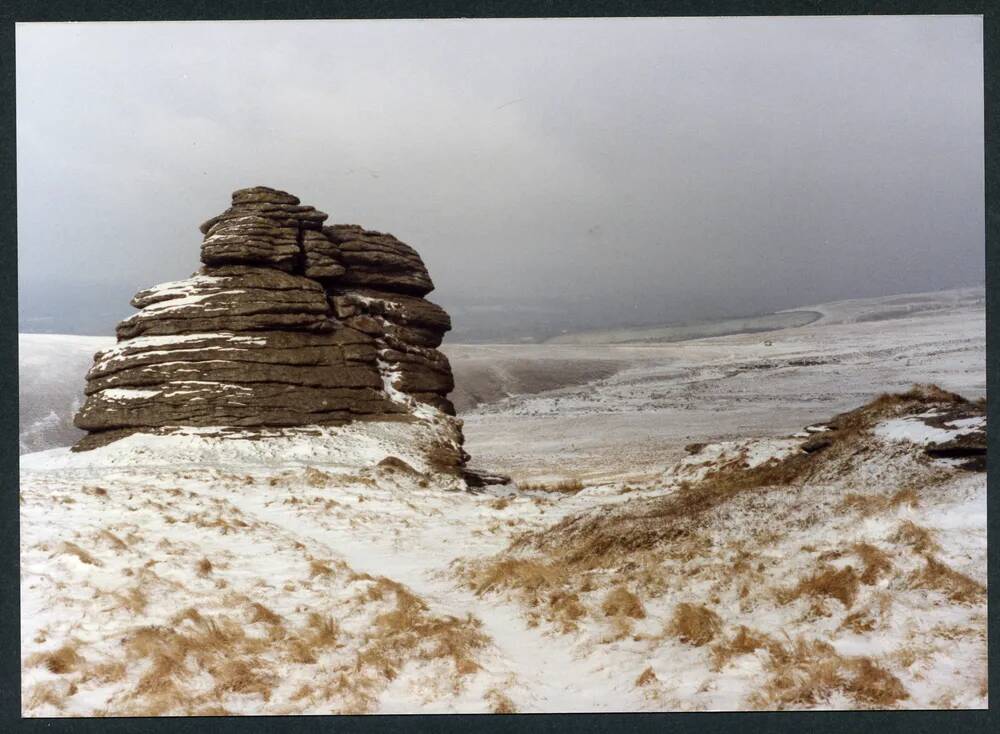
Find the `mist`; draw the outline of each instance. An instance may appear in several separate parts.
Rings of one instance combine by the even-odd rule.
[[[227,208],[231,190],[259,184],[286,189],[340,221],[391,232],[420,251],[438,288],[429,296],[453,313],[453,341],[541,339],[564,331],[690,321],[761,313],[838,299],[981,285],[985,278],[982,19],[978,16],[895,17],[95,23],[17,25],[17,137],[20,330],[111,335],[136,289],[190,275],[198,266],[199,223]]]

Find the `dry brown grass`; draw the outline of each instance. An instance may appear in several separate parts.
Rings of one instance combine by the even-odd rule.
[[[50,682],[46,681],[35,685],[28,691],[25,700],[25,706],[26,710],[36,709],[47,704],[61,710],[65,707],[66,698],[70,695],[70,689],[55,682]]]
[[[876,628],[878,621],[869,609],[862,609],[850,613],[844,619],[840,626],[843,629],[848,629],[857,634],[861,634],[871,632]]]
[[[127,669],[125,663],[119,660],[112,660],[88,666],[83,672],[81,682],[85,682],[93,680],[103,684],[118,682],[124,679]]]
[[[230,693],[259,695],[265,702],[270,699],[273,688],[278,681],[278,676],[263,671],[256,659],[244,659],[226,660],[210,670],[215,680],[214,695],[219,696]]]
[[[379,688],[379,682],[376,678],[358,673],[347,668],[343,668],[317,686],[311,697],[315,700],[324,700],[339,699],[344,703],[335,710],[341,714],[353,714],[370,713],[377,700],[376,695]]]
[[[946,564],[928,555],[924,568],[910,576],[910,585],[914,588],[921,588],[938,591],[946,595],[950,601],[965,604],[971,604],[981,601],[985,595],[986,590],[983,585],[971,578],[953,569]]]
[[[877,707],[886,707],[908,697],[906,689],[896,676],[875,663],[870,658],[861,657],[851,660],[851,674],[844,686],[844,690],[858,701],[862,703]]]
[[[99,532],[97,537],[106,541],[117,551],[128,550],[128,545],[123,540],[108,530],[104,529]]]
[[[919,497],[917,491],[912,488],[904,488],[891,495],[874,494],[846,493],[841,505],[846,509],[852,509],[857,511],[863,516],[867,517],[906,505],[915,509],[919,503]]]
[[[558,557],[560,562],[576,570],[611,567],[625,562],[639,552],[657,548],[671,548],[693,537],[703,529],[708,515],[722,505],[747,492],[787,486],[805,479],[823,460],[822,455],[799,453],[780,460],[772,460],[752,468],[746,468],[741,461],[733,461],[711,473],[695,484],[681,483],[677,490],[665,497],[633,501],[629,511],[569,516],[549,529],[524,536],[513,543],[513,548],[529,545],[546,550]]]
[[[489,642],[489,638],[481,632],[479,621],[471,616],[461,619],[452,616],[438,617],[429,614],[426,603],[403,586],[388,579],[379,578],[366,593],[366,599],[382,600],[390,593],[394,595],[395,607],[390,611],[376,617],[373,627],[355,661],[354,669],[360,673],[370,670],[388,680],[394,679],[402,666],[409,659],[425,660],[448,659],[452,662],[455,676],[453,683],[457,689],[460,685],[460,678],[480,670],[475,654]]]
[[[124,592],[116,592],[114,595],[119,607],[135,615],[142,614],[147,608],[149,601],[147,596],[142,589],[141,584],[137,584]]]
[[[66,541],[60,544],[57,554],[65,554],[74,556],[84,564],[96,566],[102,566],[102,563],[88,552],[76,544],[68,541]]]
[[[799,638],[789,645],[769,645],[769,658],[766,668],[771,675],[758,692],[752,695],[748,702],[752,707],[760,709],[782,709],[814,706],[822,703],[838,690],[853,698],[857,704],[868,707],[888,707],[908,697],[906,689],[894,675],[866,657],[845,657],[838,654],[830,644],[822,641]]]
[[[640,598],[623,586],[617,586],[608,593],[602,604],[602,610],[607,617],[627,617],[637,619],[646,618],[646,612]]]
[[[851,565],[840,569],[830,566],[824,566],[815,573],[799,581],[794,588],[778,591],[778,600],[782,603],[787,603],[802,596],[825,597],[837,599],[848,609],[852,606],[859,590],[860,578]]]
[[[335,478],[331,475],[313,467],[307,467],[304,472],[303,479],[307,485],[316,488],[328,486]]]
[[[302,664],[312,664],[317,662],[317,653],[339,646],[340,630],[339,626],[335,619],[312,611],[308,617],[306,628],[288,636],[285,640],[287,656],[294,662]]]
[[[313,612],[308,616],[308,627],[312,632],[311,643],[319,647],[331,647],[337,644],[340,634],[340,629],[338,623],[332,617],[326,616]]]
[[[847,611],[846,618],[823,623],[862,634],[875,632],[885,615],[884,595],[877,588],[865,591],[865,607],[855,609],[863,586],[877,586],[896,573],[889,543],[856,543],[818,555],[821,563],[787,589],[774,590],[764,558],[754,556],[772,528],[751,529],[751,554],[733,559],[732,568],[722,571],[714,526],[730,511],[735,518],[773,506],[776,489],[792,505],[817,483],[831,483],[850,477],[873,443],[867,431],[883,419],[923,411],[931,405],[961,403],[963,399],[933,387],[919,387],[899,395],[880,396],[867,405],[836,418],[825,448],[811,453],[798,453],[750,468],[742,456],[717,468],[700,481],[680,484],[672,494],[655,498],[637,498],[607,511],[570,515],[553,526],[516,537],[507,551],[466,573],[471,587],[479,593],[507,589],[515,590],[528,609],[528,616],[549,615],[547,600],[552,593],[571,596],[617,583],[650,598],[699,579],[713,584],[700,602],[679,606],[664,632],[695,645],[713,644],[713,664],[719,668],[735,656],[764,650],[775,663],[775,681],[758,702],[765,707],[808,705],[807,699],[818,699],[837,689],[864,706],[889,705],[906,695],[899,682],[872,660],[834,656],[820,642],[783,645],[766,634],[743,628],[721,640],[722,622],[712,608],[720,609],[729,588],[741,589],[739,609],[750,614],[756,605],[807,598],[812,604],[800,622],[835,614],[826,600],[835,598]],[[869,515],[918,505],[920,483],[887,494],[848,494],[843,506]],[[968,598],[980,589],[930,565],[912,583],[944,588],[951,598]],[[835,499],[824,504],[813,515],[794,515],[789,534],[834,512]],[[899,538],[917,547],[926,547],[930,539],[906,527]],[[622,619],[620,634],[624,634],[628,617],[610,612],[611,620]]]
[[[313,578],[317,576],[325,577],[334,575],[334,569],[328,564],[330,563],[317,559],[311,559],[309,563],[310,565],[310,578]]]
[[[716,613],[704,606],[687,603],[679,603],[675,609],[672,619],[667,628],[666,632],[676,637],[685,643],[696,646],[706,645],[714,639],[721,631],[722,623],[720,618]]]
[[[518,486],[522,491],[540,491],[553,493],[570,494],[575,494],[584,489],[585,486],[581,480],[577,478],[570,478],[568,479],[550,482],[527,482],[519,483]]]
[[[732,658],[752,653],[759,649],[769,649],[777,643],[768,635],[751,629],[741,624],[737,630],[736,634],[731,637],[719,641],[711,647],[712,659],[711,666],[713,670],[721,670]]]
[[[188,713],[219,705],[221,698],[229,694],[254,695],[268,702],[279,677],[260,656],[267,650],[287,645],[282,636],[262,638],[249,636],[241,623],[224,616],[207,617],[190,607],[175,615],[171,622],[172,627],[148,626],[134,628],[123,640],[125,660],[105,663],[109,673],[124,676],[123,665],[145,663],[143,672],[113,713],[135,715],[154,715]],[[192,682],[199,672],[209,675],[214,684],[207,692],[200,684],[196,689]],[[256,620],[271,624],[273,620],[262,605],[251,605]]]
[[[889,573],[893,568],[890,556],[876,546],[861,542],[854,545],[852,550],[862,561],[864,568],[860,576],[861,583],[868,585],[874,584],[884,575]]]
[[[499,510],[505,509],[510,505],[512,501],[510,497],[500,497],[490,502],[489,505],[492,509]]]
[[[512,714],[517,713],[517,709],[512,700],[497,688],[492,688],[486,692],[485,697],[490,706],[490,712],[496,714]]]
[[[503,559],[480,566],[470,579],[470,586],[479,597],[494,590],[517,588],[529,592],[536,592],[542,588],[561,585],[566,577],[566,570],[557,566],[528,559]]]
[[[862,430],[883,419],[910,413],[917,413],[930,406],[936,405],[951,406],[968,404],[967,400],[959,395],[945,390],[933,384],[915,385],[905,392],[890,394],[882,394],[859,408],[835,416],[828,424],[835,430],[844,432]]]
[[[557,623],[563,633],[568,633],[577,629],[576,622],[586,615],[586,609],[580,601],[577,593],[568,591],[556,590],[547,595],[545,611],[547,618]]]
[[[652,667],[646,667],[637,678],[634,685],[637,687],[641,687],[653,684],[659,681]]]
[[[213,565],[210,560],[206,558],[202,558],[197,565],[197,571],[199,576],[206,576],[211,573],[213,569]]]
[[[171,619],[171,625],[179,625],[185,621],[189,621],[195,624],[201,624],[205,621],[201,614],[193,607],[188,607],[174,615]]]
[[[44,666],[49,672],[61,675],[78,670],[86,661],[79,655],[77,642],[71,641],[64,644],[55,650],[49,652],[37,653],[28,657],[24,664],[29,667]]]
[[[895,533],[891,538],[893,542],[905,544],[921,555],[926,555],[938,552],[939,548],[932,531],[907,520],[902,522]]]
[[[383,471],[399,473],[414,477],[420,477],[424,475],[407,462],[395,456],[389,455],[378,462],[377,467]]]
[[[558,565],[548,564],[529,559],[504,558],[475,566],[465,574],[470,588],[479,596],[498,591],[515,590],[530,610],[529,617],[535,624],[540,615],[557,625],[562,632],[567,633],[577,629],[576,622],[586,614],[586,608],[581,604],[577,591],[567,588],[568,570]]]
[[[264,605],[257,602],[250,604],[251,618],[251,623],[263,622],[268,625],[275,626],[280,626],[283,622],[282,618]]]

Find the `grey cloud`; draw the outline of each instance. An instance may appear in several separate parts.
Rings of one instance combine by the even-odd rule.
[[[761,312],[830,299],[979,284],[984,277],[982,21],[977,16],[908,17],[492,21],[349,21],[19,25],[17,31],[19,262],[23,325],[110,334],[114,319],[129,312],[122,295],[155,282],[186,276],[197,266],[198,223],[226,207],[230,190],[255,183],[286,188],[340,220],[392,232],[421,251],[439,288],[432,297],[456,311],[457,335],[467,338],[523,331],[685,320]],[[81,312],[101,315],[80,325]]]

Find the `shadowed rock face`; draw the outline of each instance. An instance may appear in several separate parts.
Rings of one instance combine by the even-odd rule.
[[[455,387],[447,358],[436,349],[452,325],[446,311],[423,298],[434,287],[418,253],[391,235],[366,230],[356,225],[322,226],[328,216],[287,193],[261,186],[234,192],[230,209],[202,224],[201,270],[190,278],[139,291],[130,303],[139,310],[117,326],[118,345],[97,355],[87,376],[86,399],[74,423],[90,433],[75,448],[89,449],[136,431],[159,431],[179,426],[260,428],[335,424],[357,419],[407,420],[432,408],[452,416],[455,410],[446,395]],[[457,466],[466,458],[459,448],[454,455]]]

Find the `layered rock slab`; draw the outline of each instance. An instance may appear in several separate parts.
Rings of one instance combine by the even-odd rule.
[[[201,249],[202,269],[190,278],[137,292],[131,303],[140,311],[117,325],[118,346],[97,355],[87,378],[86,400],[74,422],[92,434],[78,446],[85,449],[136,431],[159,432],[180,426],[272,428],[334,424],[360,419],[405,420],[428,415],[417,407],[422,403],[441,415],[455,413],[446,394],[454,387],[447,359],[435,349],[451,325],[447,312],[421,297],[434,287],[419,254],[393,236],[350,225],[322,226],[328,216],[285,192],[260,186],[234,192],[230,209],[200,225],[204,238]],[[455,443],[440,452],[462,464],[460,423],[454,420]]]
[[[444,335],[451,327],[450,317],[441,307],[422,298],[388,291],[360,288],[343,290],[332,299],[335,312],[345,323],[374,337],[378,345],[380,358],[391,372],[394,387],[416,399],[451,415],[455,413],[454,407],[447,396],[454,388],[454,382],[448,358],[435,348],[441,344]]]
[[[262,187],[234,191],[231,208],[201,224],[200,229],[205,236],[201,248],[201,260],[207,265],[248,264],[263,265],[291,272],[302,268],[304,231],[319,230],[328,215],[300,202],[298,198],[286,192]]]
[[[321,230],[328,240],[338,245],[339,256],[346,267],[345,275],[338,281],[341,285],[374,288],[422,296],[432,291],[434,287],[423,261],[415,250],[390,234],[364,229],[361,225],[328,225]]]
[[[130,303],[141,310],[119,324],[116,330],[120,340],[148,335],[162,335],[211,332],[216,330],[251,331],[270,329],[317,331],[331,331],[334,327],[326,294],[318,283],[307,278],[264,267],[226,266],[206,269],[187,280],[167,283],[137,293]]]

